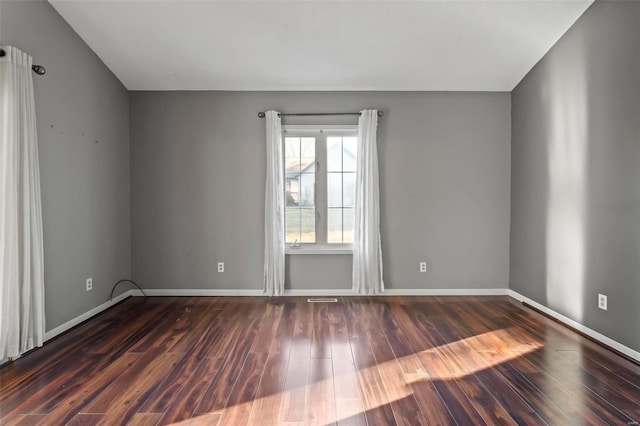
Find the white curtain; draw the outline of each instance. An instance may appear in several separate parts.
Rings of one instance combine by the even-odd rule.
[[[0,255],[0,359],[16,358],[25,352],[43,343],[45,329],[44,304],[42,218],[41,209],[39,169],[32,74],[32,58],[14,47],[0,46],[6,55],[0,57]]]
[[[359,118],[356,177],[356,193],[353,256],[353,291],[358,294],[376,294],[384,292],[382,256],[380,234],[379,185],[377,143],[376,139],[378,119],[377,110],[362,110]]]
[[[263,289],[265,294],[269,296],[278,296],[284,292],[285,249],[284,234],[284,189],[283,148],[282,131],[280,115],[277,111],[267,111],[265,116],[266,128],[266,141],[267,163],[265,198],[265,243],[264,266],[264,278]]]

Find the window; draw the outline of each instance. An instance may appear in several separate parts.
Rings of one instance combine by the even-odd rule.
[[[285,240],[287,245],[291,247],[299,245],[304,248],[347,248],[353,242],[357,145],[357,126],[283,126],[285,181]]]

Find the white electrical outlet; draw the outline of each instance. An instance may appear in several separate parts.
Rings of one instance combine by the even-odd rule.
[[[598,308],[605,310],[607,310],[607,296],[603,294],[598,294]]]
[[[224,272],[224,262],[218,262],[218,272]]]
[[[425,262],[420,262],[419,265],[419,269],[421,273],[422,273],[426,272],[427,268],[427,263]]]
[[[92,289],[92,278],[87,278],[86,281],[86,291],[91,291]]]

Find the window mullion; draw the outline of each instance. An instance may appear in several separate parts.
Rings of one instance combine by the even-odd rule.
[[[326,136],[321,132],[316,138],[316,158],[318,167],[316,167],[316,220],[316,234],[317,238],[316,240],[318,244],[327,244],[327,226],[328,220],[327,197],[327,165]],[[318,221],[318,213],[320,218]]]
[[[344,186],[345,182],[344,165],[344,138],[341,138],[340,148],[341,168],[341,207],[340,211],[341,221],[342,226],[341,227],[341,242],[344,243],[344,223],[345,225],[344,216],[344,205],[345,207],[344,198]]]

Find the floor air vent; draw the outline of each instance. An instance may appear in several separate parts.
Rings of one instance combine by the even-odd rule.
[[[309,298],[308,301],[308,303],[334,303],[338,301],[337,298]]]

